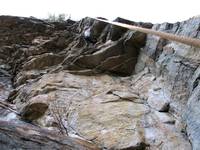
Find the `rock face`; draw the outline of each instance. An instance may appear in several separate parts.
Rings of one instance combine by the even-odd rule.
[[[51,131],[51,132],[47,130],[36,127],[32,125],[26,123],[20,124],[18,124],[14,122],[0,121],[0,131],[1,129],[0,135],[1,139],[0,140],[1,149],[3,150],[22,149],[42,149],[46,150],[53,149],[58,149],[77,150],[81,150],[79,149],[86,150],[98,150],[98,148],[94,146],[90,143],[80,140],[71,138],[69,137],[58,135],[58,134]]]
[[[14,138],[15,142],[20,143],[22,125],[27,126],[33,135],[27,135],[28,139],[35,139],[35,132],[40,133],[42,139],[44,138],[43,129],[47,136],[51,138],[44,143],[36,145],[36,149],[44,148],[48,149],[61,148],[56,141],[60,141],[60,134],[63,134],[62,140],[67,140],[66,147],[61,147],[67,149],[70,144],[71,149],[109,149],[141,149],[188,150],[193,149],[197,150],[200,145],[199,119],[199,97],[200,89],[199,82],[200,74],[199,63],[200,49],[166,40],[150,35],[128,30],[94,20],[90,18],[85,18],[77,22],[69,20],[63,23],[51,23],[36,19],[5,16],[0,16],[0,89],[2,105],[2,112],[0,124],[1,133],[0,137],[5,137],[9,131],[13,131],[17,138]],[[183,22],[173,24],[165,23],[161,24],[141,23],[132,22],[118,17],[115,21],[176,34],[199,38],[200,18],[195,17]],[[5,142],[7,138],[0,138],[0,143],[4,143],[4,149],[11,148],[11,143]],[[33,143],[28,143],[24,147],[20,144],[14,148],[24,149],[32,147]],[[50,132],[55,132],[57,136],[52,140]],[[4,124],[9,127],[3,129]],[[15,124],[9,123],[15,120]]]
[[[187,134],[191,142],[194,150],[199,149],[200,144],[199,141],[199,118],[199,112],[197,109],[198,105],[199,93],[198,88],[199,68],[200,58],[199,60],[200,53],[200,49],[182,44],[162,40],[157,37],[152,36],[148,36],[146,45],[143,53],[145,54],[155,61],[155,65],[148,65],[148,60],[139,62],[143,64],[145,62],[152,70],[152,71],[156,72],[157,76],[163,76],[166,85],[165,86],[168,90],[167,94],[170,98],[170,106],[169,111],[178,117],[182,118],[186,124],[187,128],[186,127]],[[153,28],[160,31],[164,31],[178,35],[181,35],[196,38],[200,38],[200,32],[199,34],[200,27],[199,25],[200,21],[200,17],[195,17],[186,21],[173,24],[166,23],[159,25],[154,25]]]

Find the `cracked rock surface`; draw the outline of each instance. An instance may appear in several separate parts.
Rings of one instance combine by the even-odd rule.
[[[37,132],[44,140],[44,133],[52,138],[49,132],[55,133],[55,138],[68,140],[67,145],[77,145],[73,149],[119,149],[123,150],[127,149],[172,150],[188,150],[192,149],[197,150],[200,145],[199,118],[199,78],[200,73],[199,64],[200,49],[166,40],[150,35],[128,30],[94,20],[88,17],[76,22],[69,20],[62,23],[52,23],[36,19],[5,16],[0,16],[0,94],[1,105],[0,137],[6,137],[2,134],[11,130],[19,137],[25,125],[35,137]],[[167,23],[160,24],[138,23],[119,18],[115,21],[176,34],[199,38],[200,18],[195,17],[186,21],[173,24]],[[37,148],[52,149],[54,144],[50,141],[39,144]],[[25,149],[34,143],[30,143],[23,147],[19,138],[13,139],[20,144],[17,148]],[[4,144],[4,149],[12,147],[11,143]],[[5,130],[1,124],[5,124],[9,127]],[[0,138],[0,144],[7,140]],[[28,140],[34,136],[27,135]],[[57,149],[61,148],[57,142]],[[12,121],[16,123],[11,126]],[[14,125],[18,129],[13,129]]]

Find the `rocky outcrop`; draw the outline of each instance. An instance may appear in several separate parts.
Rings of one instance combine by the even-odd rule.
[[[126,75],[130,75],[134,71],[134,67],[137,61],[137,57],[139,53],[140,48],[144,46],[146,37],[146,35],[142,33],[131,31],[127,31],[123,29],[119,31],[113,27],[104,23],[90,19],[88,22],[93,22],[90,26],[86,25],[82,28],[89,28],[82,31],[84,36],[84,32],[90,32],[87,37],[79,37],[77,41],[73,42],[68,49],[67,56],[62,65],[64,69],[73,70],[77,70],[90,69],[94,72],[108,72],[126,76]],[[89,19],[87,18],[81,22],[80,27],[85,21]],[[99,42],[94,43],[91,39],[95,39]],[[113,40],[113,37],[118,38]],[[143,26],[143,24],[140,25]]]
[[[187,134],[193,146],[193,149],[199,149],[199,140],[198,136],[199,132],[198,129],[199,125],[198,123],[199,118],[197,109],[198,105],[197,98],[198,100],[198,74],[200,49],[186,45],[174,42],[170,42],[162,39],[158,37],[150,36],[150,34],[147,38],[147,43],[144,49],[143,55],[146,57],[140,56],[146,61],[141,61],[140,64],[147,65],[159,76],[161,75],[165,80],[166,85],[164,86],[168,89],[170,97],[170,112],[179,117],[185,120],[187,128]],[[195,17],[186,21],[173,24],[166,23],[162,24],[154,25],[153,28],[159,31],[163,31],[179,35],[196,38],[200,39],[199,29],[200,17]],[[149,58],[155,60],[154,64],[149,63]]]
[[[42,149],[46,150],[53,149],[58,149],[79,150],[98,150],[98,148],[94,146],[90,143],[84,141],[63,136],[60,135],[51,131],[50,133],[48,130],[42,129],[26,123],[20,124],[13,122],[4,121],[0,121],[0,142],[1,148],[2,150],[23,149]]]
[[[0,81],[2,96],[1,100],[11,104],[7,105],[8,110],[3,109],[2,120],[10,121],[15,120],[16,124],[12,126],[7,122],[8,129],[23,123],[29,126],[31,124],[30,130],[35,132],[36,125],[41,127],[37,129],[37,133],[43,130],[48,130],[48,137],[50,132],[55,132],[64,135],[63,140],[66,138],[72,147],[77,144],[77,149],[82,149],[77,141],[73,144],[75,140],[65,136],[77,137],[83,143],[91,142],[102,149],[175,149],[180,150],[198,149],[199,143],[198,121],[199,121],[198,111],[199,77],[199,49],[194,47],[189,46],[142,33],[125,29],[94,20],[90,18],[85,18],[80,21],[76,22],[69,20],[62,23],[50,23],[36,19],[2,16],[0,19],[0,37],[5,38],[0,43],[0,50],[1,72]],[[162,24],[138,23],[129,21],[118,17],[115,21],[143,27],[165,32],[192,37],[199,38],[199,26],[200,18],[193,18],[184,22],[172,24],[166,23]],[[55,136],[54,140],[60,141],[60,137]],[[8,132],[2,129],[2,136]],[[22,133],[13,130],[17,136]],[[44,143],[49,148],[48,142],[52,142],[50,137],[50,141]],[[15,40],[19,34],[21,40]],[[27,137],[30,138],[35,137],[35,134]],[[16,142],[22,142],[17,137]]]

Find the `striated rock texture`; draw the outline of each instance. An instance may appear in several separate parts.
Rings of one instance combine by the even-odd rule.
[[[47,150],[52,149],[56,149],[61,150],[59,149],[76,150],[97,150],[99,149],[91,144],[91,143],[83,141],[84,140],[75,139],[65,136],[58,135],[58,134],[51,131],[51,132],[47,130],[36,127],[32,125],[26,123],[20,124],[13,122],[4,121],[0,121],[0,140],[1,150],[28,149],[35,149],[33,150],[39,149],[43,149]]]
[[[0,108],[1,113],[0,118],[0,142],[4,149],[25,149],[29,148],[36,149],[98,149],[124,149],[177,150],[197,150],[200,146],[200,124],[199,109],[200,87],[199,83],[200,75],[200,49],[171,41],[165,40],[155,36],[129,30],[86,18],[76,22],[69,20],[63,23],[56,22],[52,23],[36,19],[5,16],[0,16]],[[160,24],[138,23],[119,18],[115,21],[139,26],[165,32],[197,38],[200,38],[200,18],[195,17],[186,21],[173,24],[167,23]],[[23,145],[22,132],[25,130],[30,130],[24,135],[28,142]],[[15,147],[7,139],[20,143]],[[38,143],[39,138],[44,142]],[[10,138],[12,132],[14,137]]]

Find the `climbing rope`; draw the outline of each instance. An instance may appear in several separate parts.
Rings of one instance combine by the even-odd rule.
[[[173,35],[175,34],[168,33],[157,31],[150,29],[140,27],[132,25],[124,24],[125,23],[114,22],[102,19],[97,18],[93,18],[93,19],[104,22],[110,24],[118,26],[132,30],[142,32],[148,34],[150,34],[158,36],[164,39],[165,39],[178,42],[188,45],[200,48],[200,39],[187,37],[183,36]]]

